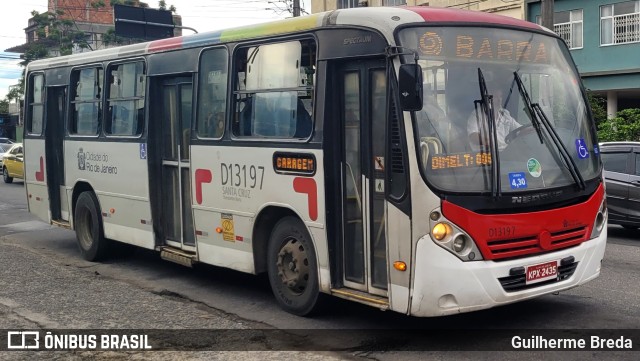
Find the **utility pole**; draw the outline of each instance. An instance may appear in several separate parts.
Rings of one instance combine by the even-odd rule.
[[[298,17],[301,15],[300,0],[293,0],[293,17]]]
[[[541,25],[553,31],[554,29],[554,0],[541,0]]]

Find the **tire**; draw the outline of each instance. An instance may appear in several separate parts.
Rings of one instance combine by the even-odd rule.
[[[88,261],[100,261],[106,257],[109,246],[109,242],[104,236],[102,216],[97,198],[93,192],[86,191],[80,194],[77,200],[74,215],[74,223],[77,240],[80,251],[84,259]]]
[[[317,269],[317,261],[311,237],[303,223],[297,218],[289,216],[282,219],[275,225],[269,240],[267,254],[267,267],[270,284],[274,295],[281,308],[290,313],[300,316],[309,316],[319,309],[319,283]]]
[[[12,183],[13,181],[13,177],[10,177],[9,174],[8,169],[5,167],[3,167],[3,181],[6,183]]]

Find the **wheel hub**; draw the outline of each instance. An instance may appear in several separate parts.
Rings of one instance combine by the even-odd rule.
[[[306,288],[309,277],[309,271],[307,254],[305,249],[301,242],[294,238],[286,240],[288,241],[281,247],[277,260],[278,274],[283,284],[285,285],[295,293],[299,294],[303,292]]]

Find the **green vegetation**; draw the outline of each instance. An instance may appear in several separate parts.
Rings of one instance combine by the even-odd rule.
[[[640,141],[640,109],[634,108],[618,111],[615,118],[614,118],[603,121],[598,124],[598,136],[600,141]]]
[[[88,49],[93,50],[86,33],[80,29],[74,20],[70,20],[63,9],[58,9],[57,11],[40,13],[36,11],[31,12],[33,22],[36,26],[36,36],[38,40],[28,44],[22,57],[21,66],[25,67],[32,61],[49,57],[72,54],[74,49]],[[113,28],[104,35],[102,40],[105,45],[120,45],[143,41],[116,38]],[[23,95],[24,83],[24,68],[22,76],[18,82],[19,87],[13,87],[4,100],[10,101],[21,99]],[[130,0],[111,0],[111,6],[117,4],[149,8],[147,3]],[[172,5],[168,7],[164,0],[159,0],[159,9],[176,12],[176,8]],[[93,9],[105,8],[105,0],[94,0],[90,4]]]

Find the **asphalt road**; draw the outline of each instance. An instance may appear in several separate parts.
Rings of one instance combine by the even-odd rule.
[[[407,351],[400,347],[391,347],[392,351],[380,351],[379,343],[371,343],[370,351],[360,343],[360,338],[349,339],[347,330],[452,330],[479,329],[477,337],[499,330],[568,329],[638,329],[640,322],[640,234],[614,226],[609,226],[609,238],[601,276],[590,283],[562,293],[484,311],[439,318],[414,318],[392,312],[384,312],[362,305],[334,298],[329,299],[325,311],[315,318],[300,318],[281,311],[273,298],[266,278],[205,265],[191,269],[161,260],[155,252],[125,246],[105,263],[86,262],[80,257],[73,232],[48,226],[27,212],[23,184],[0,184],[0,329],[63,329],[217,329],[238,331],[219,339],[217,350],[279,351],[242,353],[224,352],[99,353],[111,359],[128,358],[198,359],[202,358],[279,359],[285,357],[296,359],[362,358],[383,360],[446,359],[495,359],[496,353],[465,352],[461,351],[445,352],[439,350],[463,350],[473,333],[459,334],[459,349],[448,340],[434,346],[437,351]],[[329,332],[312,339],[309,335],[298,336],[300,330],[328,330],[341,339],[337,352],[316,352],[324,349],[323,336],[331,336]],[[552,356],[550,352],[501,352],[501,359],[538,359]],[[86,351],[70,353],[36,353],[36,357],[52,356],[95,357],[96,352]],[[562,352],[561,358],[580,360],[598,355],[592,352]],[[634,359],[638,353],[604,352],[606,359]],[[21,359],[29,354],[23,352],[4,352],[0,358]],[[275,337],[273,330],[284,330],[288,336]],[[314,352],[287,352],[296,349],[310,349]],[[256,330],[267,333],[256,336],[250,333]]]

